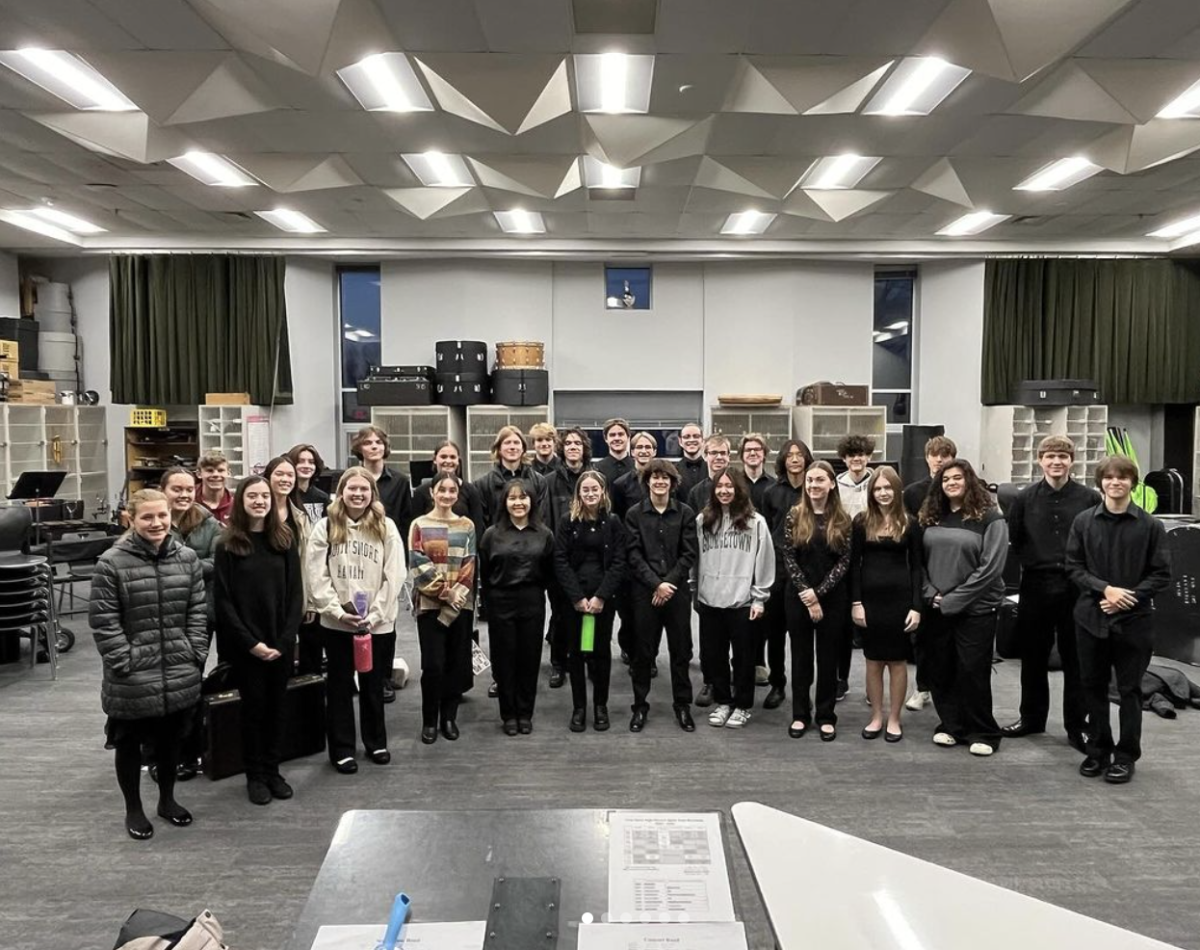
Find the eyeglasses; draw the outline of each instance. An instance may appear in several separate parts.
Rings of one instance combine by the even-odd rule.
[[[728,450],[709,450],[706,454],[711,457],[728,457],[730,453]]]
[[[764,454],[764,449],[757,447],[753,446],[749,446],[743,449],[743,454]]]

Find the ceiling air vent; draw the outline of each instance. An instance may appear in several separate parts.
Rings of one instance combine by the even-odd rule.
[[[1040,224],[1046,220],[1046,216],[1042,215],[1024,215],[1020,216],[1016,216],[1010,220],[1009,224],[1024,225]]]
[[[582,34],[653,34],[655,30],[657,0],[572,0],[575,33]]]

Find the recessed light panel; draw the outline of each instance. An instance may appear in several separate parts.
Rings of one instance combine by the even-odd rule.
[[[386,52],[369,56],[352,65],[338,70],[337,74],[366,111],[410,112],[433,111],[433,105],[406,56],[399,52]]]
[[[31,211],[25,210],[0,210],[0,220],[13,225],[38,234],[78,246],[81,242],[78,236],[62,227],[54,224]]]
[[[217,154],[199,151],[191,151],[166,161],[196,179],[207,185],[217,187],[250,187],[258,185],[258,181],[233,162]]]
[[[928,115],[972,72],[937,57],[909,57],[901,61],[863,110],[864,114],[891,115]]]
[[[1011,215],[993,213],[989,211],[977,211],[966,214],[936,233],[941,236],[970,236],[978,234],[1010,218]]]
[[[855,188],[868,172],[881,161],[881,157],[866,157],[853,154],[845,154],[820,159],[813,164],[799,181],[799,188],[810,190],[834,190]]]
[[[259,217],[281,230],[291,233],[306,234],[323,233],[326,229],[302,213],[287,208],[277,208],[272,210],[253,212]]]
[[[641,167],[623,169],[601,162],[590,156],[582,156],[585,186],[590,189],[636,189],[640,183]]]
[[[1156,238],[1173,239],[1200,230],[1200,215],[1196,215],[1182,219],[1150,233],[1146,236]]]
[[[1034,191],[1062,191],[1100,172],[1101,167],[1080,156],[1075,156],[1058,160],[1046,166],[1016,186],[1013,190]]]
[[[41,206],[30,210],[30,213],[54,225],[76,234],[83,235],[103,233],[107,230],[77,216],[65,212],[55,207]]]
[[[584,113],[635,114],[648,112],[654,63],[654,55],[629,54],[611,52],[600,54],[584,54],[574,56],[578,109]]]
[[[439,151],[427,151],[422,153],[406,153],[401,156],[423,184],[430,187],[473,187],[475,183],[462,156],[455,154],[446,154]]]
[[[1200,81],[1197,81],[1179,96],[1168,104],[1157,114],[1157,118],[1169,119],[1188,118],[1200,118]]]
[[[751,235],[760,235],[766,230],[776,217],[775,213],[765,213],[754,210],[749,210],[741,212],[730,214],[721,229],[721,234],[742,236]]]
[[[537,212],[531,212],[519,209],[493,212],[495,219],[505,233],[512,234],[538,234],[545,233],[546,228],[542,215]]]
[[[19,50],[0,51],[0,62],[79,110],[112,112],[135,111],[139,108],[97,71],[82,59],[66,51],[27,48]]]

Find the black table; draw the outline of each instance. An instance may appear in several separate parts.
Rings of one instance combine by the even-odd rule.
[[[557,877],[561,882],[561,909],[557,950],[576,948],[580,918],[587,911],[599,922],[608,901],[609,811],[596,809],[546,809],[478,811],[403,811],[355,810],[344,813],[286,950],[309,950],[320,926],[342,924],[385,924],[395,894],[403,889],[413,900],[411,921],[463,921],[487,919],[495,877]],[[761,900],[752,882],[744,851],[726,814],[721,813],[721,828],[736,915],[745,925],[750,950],[768,950],[775,946]]]

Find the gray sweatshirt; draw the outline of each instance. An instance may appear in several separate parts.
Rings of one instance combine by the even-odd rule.
[[[925,557],[924,597],[928,604],[938,592],[942,594],[941,613],[946,616],[961,614],[986,614],[998,608],[1003,600],[1005,587],[1003,577],[1008,545],[1008,528],[1004,519],[996,507],[986,510],[981,520],[965,520],[960,513],[949,513],[940,524],[926,527],[923,534]]]
[[[745,531],[735,531],[727,515],[723,517],[714,535],[703,530],[702,516],[697,516],[696,527],[699,537],[699,556],[693,571],[697,596],[700,603],[715,608],[743,607],[751,604],[764,605],[769,598],[775,575],[775,553],[766,521],[760,514],[754,513]]]

